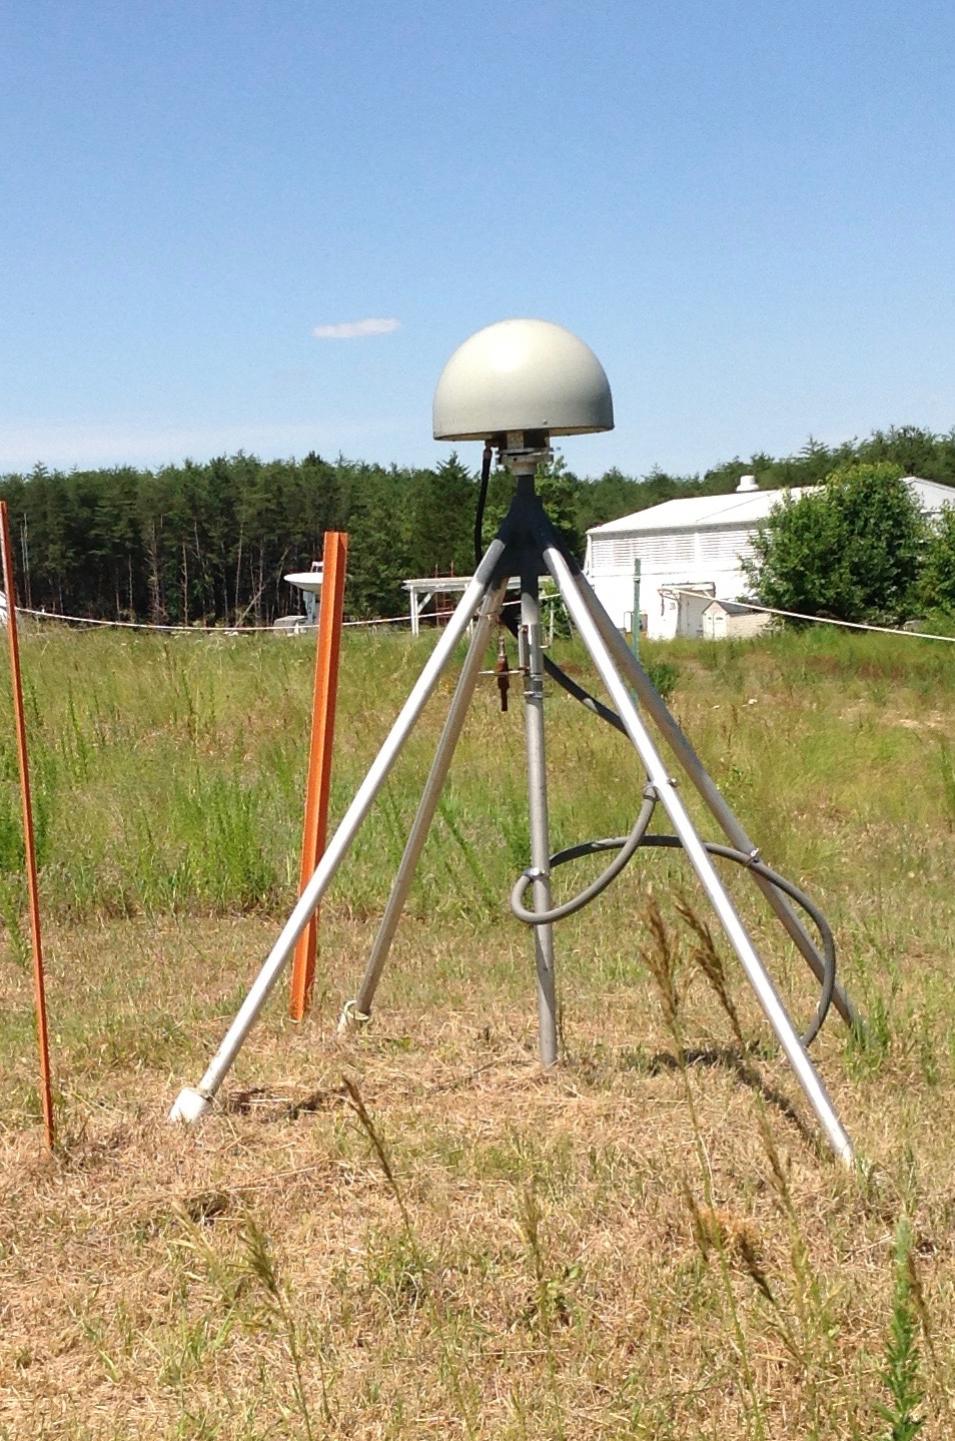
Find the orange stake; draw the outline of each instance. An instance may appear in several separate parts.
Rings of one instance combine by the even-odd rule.
[[[310,748],[303,843],[300,876],[300,892],[305,888],[325,850],[340,648],[348,538],[346,533],[327,532],[324,539],[323,574],[317,641]],[[294,1020],[302,1020],[309,1009],[316,965],[318,912],[316,911],[297,942],[293,960],[291,983],[290,1014]]]
[[[24,837],[34,967],[35,999],[40,1068],[41,1099],[47,1147],[52,1151],[54,1143],[54,1124],[38,888],[32,806],[16,615],[16,590],[10,538],[8,506],[6,500],[0,500],[0,540],[2,544],[3,581],[7,607],[7,627],[21,789]]]

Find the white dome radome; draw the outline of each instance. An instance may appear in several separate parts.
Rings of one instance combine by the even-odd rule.
[[[534,319],[508,319],[478,330],[453,353],[439,378],[433,402],[433,435],[438,440],[485,440],[502,432],[543,431],[555,435],[609,431],[614,425],[611,390],[603,367],[591,349],[568,330],[551,322]]]

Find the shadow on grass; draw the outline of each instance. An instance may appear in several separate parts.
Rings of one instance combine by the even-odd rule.
[[[685,1048],[680,1055],[665,1051],[655,1052],[647,1061],[647,1074],[652,1075],[679,1071],[689,1067],[718,1067],[730,1072],[739,1082],[757,1094],[765,1102],[781,1114],[797,1131],[803,1140],[817,1156],[828,1158],[828,1153],[813,1130],[807,1124],[789,1097],[768,1082],[737,1048],[730,1046],[714,1046],[702,1048]]]

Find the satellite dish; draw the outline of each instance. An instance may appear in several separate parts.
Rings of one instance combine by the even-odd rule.
[[[314,625],[316,621],[318,602],[323,583],[323,562],[315,561],[309,571],[286,573],[284,579],[302,591],[306,617],[309,625]],[[296,616],[293,621],[299,621]]]
[[[285,574],[284,579],[289,583],[308,593],[316,594],[320,592],[323,584],[323,570],[320,563],[309,572],[294,572]]]
[[[505,433],[524,432],[564,435],[612,430],[614,423],[611,391],[603,367],[591,349],[568,330],[551,322],[535,319],[508,319],[481,329],[459,346],[446,364],[437,384],[433,406],[433,435],[438,440],[486,440]]]

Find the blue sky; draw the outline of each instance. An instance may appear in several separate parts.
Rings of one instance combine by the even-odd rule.
[[[0,10],[0,133],[5,202],[0,258],[0,473],[33,465],[152,464],[245,449],[267,456],[323,454],[431,465],[449,452],[429,434],[432,390],[448,354],[477,327],[510,315],[537,315],[570,326],[601,356],[614,390],[617,430],[564,442],[564,455],[577,472],[689,470],[756,449],[791,453],[811,434],[835,441],[895,422],[950,429],[955,418],[955,5],[918,0],[833,5],[832,0],[617,0],[485,0],[484,5],[316,0],[6,0]],[[318,338],[315,329],[373,320],[397,323],[353,338]]]

